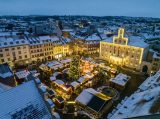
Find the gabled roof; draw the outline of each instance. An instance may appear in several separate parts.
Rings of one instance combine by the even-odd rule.
[[[5,78],[14,76],[13,75],[13,73],[10,68],[8,64],[6,63],[4,64],[0,64],[0,78]]]
[[[110,101],[111,98],[107,96],[104,97],[106,98],[100,98],[102,97],[98,95],[101,94],[95,90],[91,88],[83,90],[81,94],[76,98],[76,101],[82,104],[95,111],[96,112],[100,112],[107,103],[109,101]]]
[[[36,85],[33,80],[31,81],[30,81],[21,85],[6,91],[2,93],[0,93],[0,106],[1,104],[0,111],[0,118],[3,119],[10,119],[14,116],[15,117],[20,114],[21,117],[23,114],[24,113],[31,116],[32,115],[32,119],[38,118],[45,119],[51,119],[51,115],[48,110],[40,94],[39,93],[37,88]],[[33,111],[37,113],[32,113],[32,111],[33,110],[37,110],[37,112],[35,111]],[[30,110],[31,112],[31,113],[30,113],[24,110]]]

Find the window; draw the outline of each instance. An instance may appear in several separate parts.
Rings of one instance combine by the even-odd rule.
[[[17,47],[17,49],[20,49],[20,47]]]
[[[16,44],[19,44],[19,41],[16,41]]]
[[[18,51],[18,54],[21,54],[21,51]]]
[[[10,42],[10,44],[13,44],[13,42]]]
[[[2,49],[0,49],[0,52],[2,52]]]
[[[4,62],[4,59],[1,59],[1,62]]]
[[[27,58],[27,55],[25,55],[25,58]]]
[[[6,56],[10,56],[10,54],[8,53],[6,53]]]
[[[0,54],[0,57],[3,57],[3,54]]]
[[[9,49],[5,49],[5,51],[9,51]]]
[[[15,48],[12,48],[12,50],[15,50]]]
[[[26,46],[23,46],[23,49],[26,49]]]
[[[19,56],[19,59],[22,59],[22,56]]]

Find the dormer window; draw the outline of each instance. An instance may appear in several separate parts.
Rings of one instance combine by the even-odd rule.
[[[10,42],[10,44],[13,44],[13,42]]]
[[[16,41],[16,44],[19,44],[19,41]]]

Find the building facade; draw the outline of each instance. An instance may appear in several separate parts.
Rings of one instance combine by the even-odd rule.
[[[160,71],[160,54],[156,53],[154,53],[152,63],[152,67],[151,72],[154,73],[158,71],[159,69]]]
[[[55,58],[59,58],[68,54],[69,54],[69,45],[61,42],[58,37],[44,36],[39,36],[37,37],[33,36],[29,36],[27,37],[22,38],[24,39],[20,39],[17,37],[16,39],[12,38],[0,37],[0,64],[3,63],[7,62],[8,63],[12,66],[16,63],[20,64],[27,63],[34,61],[38,61],[38,60],[42,61],[47,60],[51,60]]]
[[[13,63],[18,63],[16,62],[22,63],[20,62],[27,61],[29,59],[30,59],[29,43],[23,39],[13,40],[15,39],[9,38],[4,38],[3,36],[3,39],[0,39],[3,42],[0,42],[0,63],[2,63],[6,62],[10,64],[11,65],[13,65]]]
[[[114,64],[120,66],[125,66],[133,69],[140,70],[142,61],[146,59],[146,56],[148,52],[148,44],[145,43],[140,37],[136,36],[125,37],[125,32],[123,28],[120,28],[118,31],[118,36],[114,36],[113,38],[108,38],[105,40],[100,42],[100,58],[101,58],[108,61],[109,63]]]

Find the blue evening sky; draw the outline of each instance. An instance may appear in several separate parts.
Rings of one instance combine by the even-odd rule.
[[[104,16],[133,16],[152,17],[156,17],[160,18],[160,0],[0,0],[0,15],[85,15]]]

